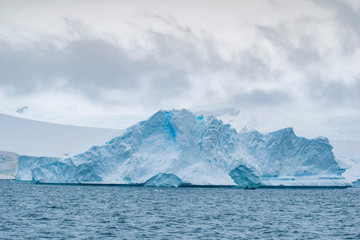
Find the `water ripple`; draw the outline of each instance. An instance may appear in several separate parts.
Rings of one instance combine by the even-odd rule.
[[[360,189],[296,189],[261,189],[254,191],[246,191],[239,189],[217,188],[182,188],[176,189],[166,188],[162,189],[135,187],[40,185],[7,181],[0,181],[0,239],[162,239],[360,239]]]

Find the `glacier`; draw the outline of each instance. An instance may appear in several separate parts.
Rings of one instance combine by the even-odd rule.
[[[147,186],[168,186],[195,185],[255,187],[261,186],[345,186],[349,185],[341,175],[344,171],[337,163],[330,144],[326,138],[308,139],[296,136],[292,128],[288,128],[265,134],[256,131],[238,132],[233,128],[212,116],[197,115],[185,109],[179,110],[159,111],[145,121],[140,122],[127,129],[120,135],[100,146],[95,146],[80,154],[64,158],[54,158],[23,156],[19,156],[19,166],[15,178],[19,180],[43,183],[79,183],[102,184],[143,184]]]

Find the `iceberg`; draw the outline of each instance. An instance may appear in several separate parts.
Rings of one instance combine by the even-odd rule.
[[[356,188],[360,188],[360,179],[357,180],[353,182],[352,183],[352,187]]]
[[[24,156],[19,156],[18,161],[18,167],[15,175],[15,179],[21,181],[32,181],[34,180],[33,176],[36,174],[33,174],[33,170],[37,169],[38,166],[41,166],[44,170],[51,164],[59,160],[59,158],[45,157]],[[50,179],[51,177],[51,173],[48,173]]]
[[[229,173],[229,174],[234,180],[237,185],[241,186],[245,186],[248,188],[253,188],[258,186],[261,185],[261,180],[260,176],[256,174],[256,171],[252,170],[245,166],[241,165],[239,166],[238,166]]]
[[[180,178],[173,174],[171,174],[159,173],[159,174],[151,178],[145,182],[144,186],[155,187],[178,187],[183,183]]]
[[[43,158],[24,156],[20,157],[16,180],[30,180],[42,183],[82,183],[105,184],[143,184],[149,186],[179,186],[183,184],[216,186],[223,185],[244,187],[248,186],[255,187],[262,185],[339,185],[343,186],[347,184],[341,175],[343,171],[335,160],[331,145],[326,138],[308,139],[296,136],[292,128],[283,129],[275,132],[264,134],[255,131],[238,133],[235,129],[212,116],[196,115],[185,109],[180,110],[160,111],[156,113],[147,120],[138,123],[128,128],[125,132],[102,145],[92,147],[87,151],[71,157],[63,158]]]
[[[299,137],[295,135],[293,128],[286,128],[277,131],[264,134],[255,131],[239,133],[239,138],[242,145],[249,155],[253,157],[258,165],[262,180],[262,185],[269,186],[349,186],[349,184],[342,175],[346,169],[340,167],[332,151],[332,147],[327,138],[321,137],[314,139],[307,139],[303,137]]]

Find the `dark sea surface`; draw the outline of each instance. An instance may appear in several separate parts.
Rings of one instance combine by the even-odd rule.
[[[249,190],[226,188],[161,188],[102,186],[55,185],[42,185],[0,180],[0,239],[43,239],[47,238],[58,239],[360,239],[360,189],[265,189]]]

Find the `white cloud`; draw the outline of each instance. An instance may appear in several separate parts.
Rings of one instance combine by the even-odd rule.
[[[360,138],[359,121],[360,51],[360,33],[357,26],[360,15],[356,1],[341,2],[337,1],[263,1],[150,1],[137,2],[91,1],[83,2],[59,1],[45,2],[41,1],[25,2],[1,1],[0,28],[0,112],[14,115],[19,107],[30,106],[24,117],[47,121],[79,125],[124,128],[137,121],[142,120],[159,109],[180,108],[203,109],[208,110],[234,107],[255,117],[258,129],[266,131],[284,127],[293,126],[305,135],[324,135],[340,138]]]

